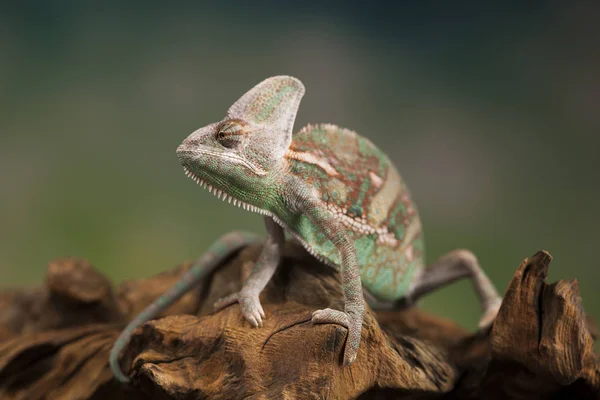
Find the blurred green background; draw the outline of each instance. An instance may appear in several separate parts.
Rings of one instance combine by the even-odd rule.
[[[521,260],[542,248],[554,255],[549,279],[579,278],[586,311],[600,318],[600,297],[596,291],[600,270],[594,249],[598,244],[600,178],[600,3],[577,4],[558,1],[498,5],[467,2],[406,4],[349,1],[320,4],[269,1],[204,3],[146,2],[128,6],[119,3],[26,1],[0,5],[0,287],[29,285],[42,282],[47,262],[59,256],[83,256],[116,281],[150,276],[200,254],[214,238],[235,228],[263,232],[262,218],[219,201],[185,177],[174,153],[178,143],[196,128],[221,119],[230,104],[256,83],[273,74],[290,74],[302,79],[307,89],[296,123],[296,130],[308,122],[332,122],[355,130],[386,150],[408,182],[422,214],[429,262],[457,246],[472,249],[502,292]],[[422,304],[429,310],[447,316],[472,329],[479,316],[479,306],[468,282],[460,282],[428,297]]]

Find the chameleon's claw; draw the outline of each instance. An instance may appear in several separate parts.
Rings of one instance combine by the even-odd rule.
[[[259,299],[258,295],[248,294],[241,292],[237,292],[218,300],[214,303],[213,308],[217,311],[234,303],[238,302],[240,305],[240,310],[243,316],[254,328],[263,327],[263,318],[265,318],[265,314]]]
[[[344,351],[344,365],[348,366],[356,359],[361,336],[362,320],[357,323],[353,320],[352,316],[344,312],[327,308],[328,309],[319,310],[312,312],[312,324],[321,324],[330,323],[342,326],[348,329],[348,333]]]
[[[255,316],[248,316],[250,317],[246,317],[247,321],[253,326],[251,327],[257,328],[259,327],[259,323]]]

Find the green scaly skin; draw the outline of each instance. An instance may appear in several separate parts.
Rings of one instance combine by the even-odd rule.
[[[258,296],[272,276],[281,258],[285,231],[293,236],[317,259],[341,272],[345,304],[343,311],[330,309],[318,310],[313,313],[312,323],[337,323],[349,329],[344,351],[344,364],[349,365],[355,360],[359,348],[364,309],[363,286],[376,302],[411,303],[426,293],[462,277],[470,277],[485,312],[479,326],[488,327],[494,319],[500,303],[500,297],[472,254],[466,250],[457,250],[441,258],[427,269],[423,268],[423,241],[419,216],[408,190],[396,169],[385,154],[368,140],[349,130],[329,124],[309,126],[292,135],[294,121],[305,88],[298,79],[288,76],[276,76],[267,79],[255,86],[231,106],[223,120],[203,127],[189,135],[177,149],[177,155],[187,175],[220,198],[248,210],[264,215],[268,236],[260,256],[242,290],[214,303],[216,310],[237,302],[244,317],[254,327],[262,326],[263,310]],[[178,288],[156,300],[159,308],[170,304],[181,294]],[[119,349],[113,348],[111,365],[116,373],[116,357],[130,335],[130,329],[122,334]],[[148,317],[144,315],[136,318],[137,325]]]

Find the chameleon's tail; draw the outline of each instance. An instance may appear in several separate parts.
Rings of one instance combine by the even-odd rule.
[[[144,323],[154,318],[169,306],[175,302],[210,273],[226,259],[241,248],[248,245],[261,242],[261,238],[254,234],[236,231],[224,235],[211,245],[208,249],[181,278],[178,282],[164,293],[132,320],[121,333],[112,347],[109,357],[109,362],[111,369],[118,380],[125,383],[130,379],[122,373],[119,364],[119,354],[127,346],[134,330]]]

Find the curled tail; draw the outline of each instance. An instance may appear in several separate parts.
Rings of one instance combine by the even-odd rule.
[[[248,245],[261,242],[260,237],[254,234],[239,231],[235,231],[224,235],[211,245],[208,249],[181,278],[180,280],[139,314],[128,324],[114,343],[109,356],[109,364],[116,378],[123,383],[129,382],[129,378],[122,373],[119,364],[119,355],[129,342],[133,331],[146,322],[154,318],[164,310],[175,302],[209,274],[233,253]]]

